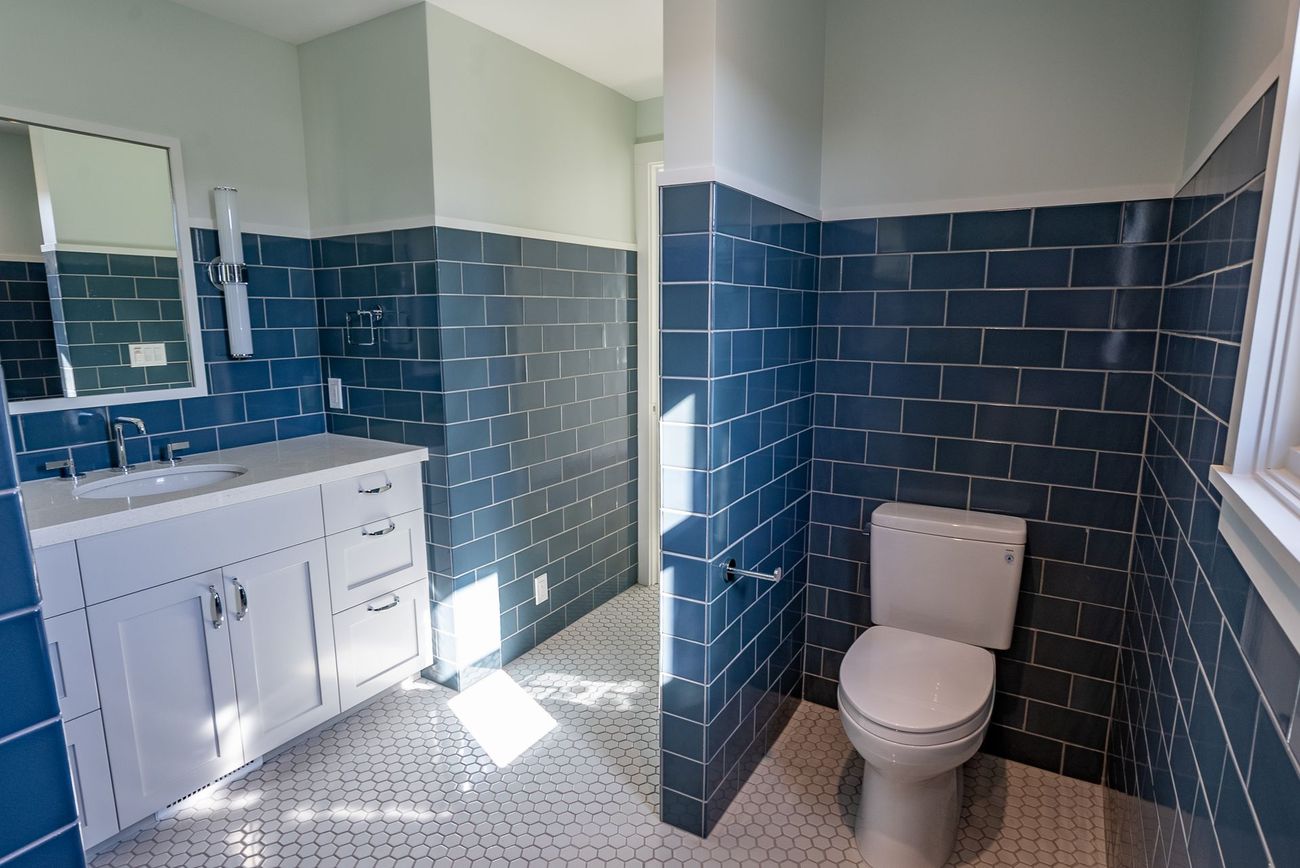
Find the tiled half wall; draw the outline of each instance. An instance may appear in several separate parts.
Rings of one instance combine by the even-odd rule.
[[[664,189],[662,203],[662,538],[663,542],[661,656],[662,817],[695,834],[708,834],[781,731],[800,696],[803,661],[807,534],[809,519],[819,223],[720,184],[696,184]],[[733,559],[741,569],[785,573],[778,583],[749,577],[726,582],[726,565]]]
[[[1132,583],[1124,626],[1114,727],[1109,748],[1107,821],[1111,866],[1239,866],[1300,864],[1300,779],[1296,696],[1300,693],[1300,657],[1218,531],[1221,498],[1209,479],[1209,467],[1224,458],[1244,325],[1275,98],[1271,90],[1246,116],[1175,199],[1138,514]]]
[[[495,234],[430,227],[314,241],[322,346],[328,376],[342,380],[346,407],[327,415],[331,432],[428,446],[431,454],[426,482],[437,662],[431,674],[441,682],[462,688],[482,673],[529,650],[636,580],[636,255],[620,250]],[[357,311],[379,311],[376,329],[358,326]],[[546,575],[549,599],[536,602],[534,578]]]

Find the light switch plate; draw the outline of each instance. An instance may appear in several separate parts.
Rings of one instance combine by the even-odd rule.
[[[329,405],[331,409],[343,409],[343,393],[341,379],[336,377],[331,377],[327,379]]]
[[[131,368],[161,366],[167,364],[166,353],[166,347],[164,343],[132,343],[128,345]]]
[[[534,577],[535,601],[538,604],[546,602],[549,596],[547,574],[543,573]]]

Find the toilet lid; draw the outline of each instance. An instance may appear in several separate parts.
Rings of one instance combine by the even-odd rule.
[[[993,690],[995,671],[993,654],[983,648],[887,626],[875,626],[866,631],[847,652],[840,669],[840,695],[860,715],[884,727],[902,733],[934,733],[962,727],[986,710]]]

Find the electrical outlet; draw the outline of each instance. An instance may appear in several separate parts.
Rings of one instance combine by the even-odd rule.
[[[343,402],[343,392],[341,379],[336,377],[331,377],[327,379],[328,387],[328,393],[329,405],[331,409],[342,409],[344,405]]]
[[[540,604],[546,602],[549,596],[547,574],[543,573],[534,577],[535,599],[535,603]]]

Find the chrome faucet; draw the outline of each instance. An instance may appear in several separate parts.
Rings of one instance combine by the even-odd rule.
[[[144,421],[140,418],[123,416],[113,420],[112,430],[113,430],[117,461],[115,469],[120,473],[127,474],[132,468],[128,461],[123,426],[127,424],[134,426],[138,431],[140,435],[148,435]]]

